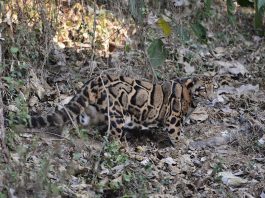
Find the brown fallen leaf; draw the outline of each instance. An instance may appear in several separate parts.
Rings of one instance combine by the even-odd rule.
[[[184,64],[184,69],[187,74],[191,74],[195,72],[195,67],[190,65],[190,64],[186,62],[182,63]]]
[[[218,176],[220,176],[223,183],[229,186],[234,187],[239,187],[249,182],[247,181],[249,180],[244,179],[234,175],[233,173],[229,172],[220,172],[219,171]]]
[[[190,116],[190,120],[191,119],[195,121],[203,121],[207,120],[209,116],[207,112],[205,107],[197,107],[192,113]]]
[[[240,74],[244,75],[248,73],[248,71],[243,64],[237,61],[216,61],[213,63],[219,67],[219,72],[217,73],[222,74],[231,74],[236,75]]]
[[[36,94],[37,94],[38,98],[43,99],[43,98],[47,92],[48,91],[44,89],[43,85],[40,80],[37,76],[33,69],[31,69],[30,72],[30,77],[31,77],[30,79],[31,87]]]
[[[215,53],[214,54],[215,57],[218,58],[219,58],[225,55],[226,49],[223,47],[216,47],[214,50]]]

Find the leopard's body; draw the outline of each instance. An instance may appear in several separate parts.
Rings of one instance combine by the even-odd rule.
[[[133,129],[144,130],[159,126],[163,126],[165,131],[167,131],[172,143],[175,145],[177,143],[180,133],[180,126],[183,118],[187,113],[191,105],[193,96],[202,93],[207,99],[211,99],[213,95],[213,84],[211,78],[205,76],[199,77],[176,79],[164,82],[160,84],[154,84],[149,82],[137,80],[128,77],[112,75],[104,75],[91,78],[63,109],[57,110],[52,114],[45,116],[30,117],[28,126],[32,128],[36,128],[48,126],[52,126],[61,127],[71,119],[77,119],[80,124],[84,125],[97,124],[100,122],[104,122],[109,125],[110,132],[114,137],[121,138],[125,129]]]

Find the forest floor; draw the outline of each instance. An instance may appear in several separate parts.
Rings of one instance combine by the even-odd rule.
[[[109,142],[99,133],[97,128],[76,130],[73,126],[64,129],[62,137],[57,137],[38,129],[25,133],[24,129],[6,127],[6,142],[8,150],[9,162],[5,162],[3,157],[0,161],[0,197],[134,197],[258,197],[265,198],[265,39],[253,33],[252,21],[253,15],[244,13],[240,8],[236,15],[236,26],[228,24],[226,14],[222,13],[223,7],[216,11],[215,18],[203,23],[207,30],[207,44],[192,38],[184,44],[172,38],[167,38],[163,40],[169,51],[169,57],[161,67],[155,68],[155,72],[160,79],[166,79],[176,76],[185,76],[207,74],[214,75],[219,85],[216,91],[216,97],[213,104],[207,106],[203,100],[189,117],[185,119],[182,129],[187,143],[174,148],[170,144],[166,134],[159,130],[146,134],[139,134],[129,137],[125,143]],[[59,103],[75,93],[92,74],[96,74],[112,72],[152,81],[152,75],[144,50],[139,49],[124,52],[124,48],[115,47],[107,52],[96,52],[94,61],[79,48],[72,47],[61,49],[56,47],[53,54],[54,65],[37,69],[32,67],[27,70],[30,77],[24,89],[36,94],[27,95],[30,110],[37,112],[50,112]],[[8,110],[16,108],[13,102],[7,101],[5,96],[4,101]],[[181,22],[189,24],[188,20]]]

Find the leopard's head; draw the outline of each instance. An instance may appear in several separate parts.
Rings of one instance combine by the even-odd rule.
[[[191,78],[190,88],[193,100],[193,103],[194,101],[196,105],[198,100],[199,102],[201,99],[205,99],[210,101],[211,102],[214,100],[215,96],[215,89],[217,88],[217,84],[214,79],[213,77],[207,76],[196,76]]]
[[[191,89],[192,94],[195,96],[202,97],[211,101],[214,99],[214,89],[217,87],[213,77],[207,76],[195,76],[197,77],[193,77],[193,85]]]
[[[178,78],[174,78],[173,81],[179,83],[183,86],[182,95],[184,100],[183,104],[182,102],[184,112],[189,111],[187,110],[191,107],[193,108],[197,107],[198,103],[204,102],[208,105],[210,105],[214,104],[215,94],[216,83],[215,82],[214,77],[206,76],[193,76],[195,77]]]

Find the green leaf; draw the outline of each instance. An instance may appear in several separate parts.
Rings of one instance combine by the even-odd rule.
[[[243,7],[254,7],[254,2],[250,0],[236,0],[239,5]]]
[[[265,7],[265,0],[257,0],[257,7],[259,11],[262,7]]]
[[[188,30],[184,27],[181,25],[182,26],[177,26],[176,29],[176,33],[178,37],[179,37],[181,41],[186,42],[190,40],[190,36]]]
[[[192,25],[192,29],[195,34],[200,40],[205,41],[207,40],[207,36],[206,38],[207,33],[206,29],[201,23],[197,22],[193,24]]]
[[[162,30],[164,34],[164,36],[168,37],[169,36],[170,36],[172,31],[170,26],[169,23],[162,18],[160,18],[157,23],[158,25]]]
[[[228,0],[226,1],[227,7],[228,18],[230,23],[234,23],[235,22],[235,18],[234,14],[235,10],[235,5],[233,0]]]
[[[11,47],[10,50],[12,54],[16,54],[19,50],[19,48],[15,47]]]
[[[124,181],[129,182],[131,181],[132,177],[132,175],[130,174],[124,174],[123,177]]]
[[[7,198],[7,195],[3,194],[5,193],[0,192],[0,198]]]
[[[126,44],[124,50],[125,48],[125,52],[130,52],[131,50],[131,46],[128,44]]]
[[[143,0],[129,0],[129,10],[134,20],[138,23],[142,23],[144,18],[144,11],[145,5]]]
[[[82,154],[80,153],[74,153],[73,156],[74,161],[75,160],[79,160],[82,156]]]
[[[264,35],[264,27],[263,23],[264,11],[265,8],[264,4],[264,0],[255,0],[255,8],[254,25],[255,29],[259,36],[260,35]]]
[[[14,82],[14,79],[11,77],[7,77],[9,76],[5,77],[2,77],[2,79],[6,81],[6,82],[10,84]]]
[[[211,12],[212,0],[205,0],[205,6],[204,4],[205,10],[205,14],[208,16],[212,15],[211,14]]]
[[[162,65],[166,58],[168,53],[167,52],[161,39],[157,39],[153,40],[147,50],[147,51],[151,65],[154,67],[158,67]]]

